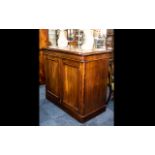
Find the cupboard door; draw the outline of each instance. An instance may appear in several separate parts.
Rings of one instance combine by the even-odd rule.
[[[58,58],[51,56],[47,56],[46,59],[46,65],[45,69],[47,77],[46,75],[46,87],[47,93],[49,93],[51,97],[52,95],[53,100],[59,101],[60,97],[60,82],[59,84],[60,80],[59,67],[60,67],[59,62],[60,60]]]
[[[80,83],[80,63],[69,60],[63,59],[62,62],[62,79],[63,77],[62,84],[62,103],[68,108],[75,111],[79,111],[79,101],[80,93],[79,95]]]

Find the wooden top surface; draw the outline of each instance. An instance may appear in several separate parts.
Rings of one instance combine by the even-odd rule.
[[[108,53],[114,51],[111,49],[87,49],[89,50],[84,49],[69,47],[64,48],[56,47],[50,47],[42,49],[46,52],[46,51],[50,52],[49,51],[53,52],[52,51],[67,53],[72,54],[86,56],[84,55],[89,56],[87,55],[101,54]]]

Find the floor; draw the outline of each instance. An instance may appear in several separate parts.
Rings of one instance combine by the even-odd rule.
[[[81,123],[79,122],[68,114],[55,105],[53,104],[45,98],[45,85],[41,85],[39,89],[40,89],[40,109],[40,126],[113,126],[114,124],[114,108],[113,104],[114,104],[112,100],[109,102],[105,112],[102,113],[88,121],[84,123]]]

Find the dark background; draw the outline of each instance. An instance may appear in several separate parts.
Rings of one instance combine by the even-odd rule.
[[[0,30],[1,59],[0,63],[1,69],[0,79],[1,83],[1,87],[0,116],[0,125],[10,126],[26,126],[39,125],[39,108],[38,91],[39,85],[38,81],[39,47],[39,34],[38,30],[25,29],[8,29],[2,30]]]
[[[154,79],[154,60],[155,44],[154,42],[155,30],[128,30],[125,29],[121,30],[115,30],[115,54],[115,100],[114,105],[115,121],[115,125],[120,126],[139,126],[137,125],[146,126],[155,125],[154,90]],[[0,44],[1,46],[1,60],[0,62],[1,66],[0,75],[1,87],[0,116],[0,125],[5,126],[35,126],[39,125],[39,76],[38,78],[39,66],[39,30],[23,29],[18,30],[12,29],[4,30],[0,29],[1,38]]]
[[[131,29],[127,30],[115,30],[115,88],[116,86],[115,95],[115,125],[127,125],[136,126],[141,125],[139,126],[155,125],[155,121],[154,94],[155,77],[154,76],[155,68],[154,70],[155,62],[155,58],[154,54],[155,50],[155,40],[154,38],[155,34],[155,30],[147,29]]]

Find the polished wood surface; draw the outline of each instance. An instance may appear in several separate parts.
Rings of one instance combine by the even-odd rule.
[[[108,71],[107,70],[108,66],[108,62],[107,60],[101,59],[102,60],[91,61],[93,62],[86,63],[86,68],[84,69],[89,70],[86,72],[85,79],[85,94],[86,94],[84,99],[85,101],[85,113],[89,113],[93,111],[95,109],[99,109],[97,108],[103,107],[103,101],[107,100],[106,99],[106,92],[105,90],[107,82],[107,75]]]
[[[44,63],[44,53],[42,49],[47,47],[48,45],[48,29],[39,29],[39,83],[41,84],[45,84],[45,78]]]
[[[63,61],[62,59],[62,103],[72,109],[76,111],[79,111],[79,107],[78,100],[80,96],[79,95],[79,90],[78,92],[79,86],[79,72],[80,72],[79,68],[80,64],[77,62],[71,61],[73,60],[68,60],[64,59]]]
[[[78,120],[82,122],[87,120],[92,117],[105,110],[106,106],[106,92],[108,73],[108,63],[112,52],[107,50],[101,51],[103,50],[98,51],[92,50],[85,52],[82,50],[75,49],[66,50],[68,49],[44,48],[45,58],[45,63],[46,85],[46,97],[51,101],[65,110]]]
[[[56,54],[63,53],[75,55],[82,56],[87,56],[100,54],[100,55],[105,53],[109,53],[110,51],[110,53],[114,50],[112,49],[104,49],[106,50],[100,49],[84,49],[76,48],[72,46],[69,46],[65,48],[57,47],[52,47],[44,48],[44,51],[51,51],[53,52],[51,53],[56,52]]]
[[[55,96],[55,97],[57,101],[60,97],[59,90],[59,75],[60,77],[59,72],[59,60],[56,58],[50,56],[50,57],[47,58],[45,64],[46,62],[46,72],[48,76],[46,77],[47,81],[46,79],[46,84],[48,91],[50,94]]]
[[[47,48],[48,44],[48,29],[39,29],[39,49],[46,48]]]

